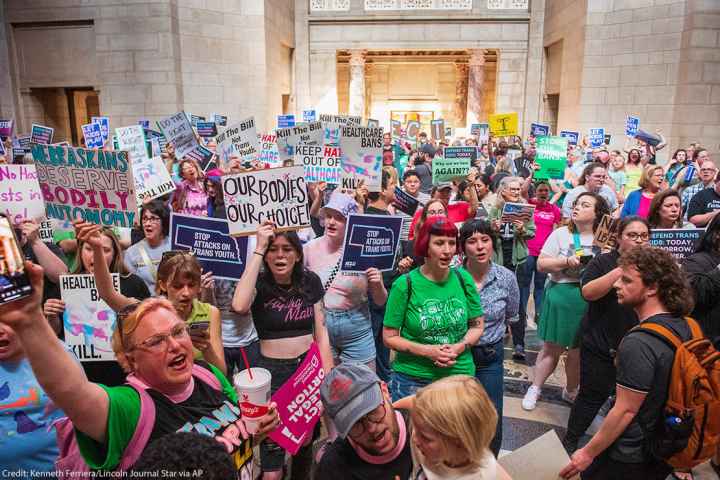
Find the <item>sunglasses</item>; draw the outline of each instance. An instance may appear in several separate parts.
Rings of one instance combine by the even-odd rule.
[[[124,330],[124,323],[128,316],[132,315],[137,309],[141,302],[137,302],[124,307],[116,313],[116,327],[119,333],[122,346],[125,350],[129,350],[126,344],[126,340]]]
[[[173,258],[180,256],[187,256],[194,257],[194,252],[189,250],[170,250],[163,253],[161,259],[161,264]]]

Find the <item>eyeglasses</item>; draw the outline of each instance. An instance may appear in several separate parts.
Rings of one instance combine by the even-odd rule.
[[[143,216],[142,218],[142,222],[145,223],[159,223],[161,222],[161,218],[156,216]]]
[[[142,341],[131,347],[128,351],[140,347],[155,353],[159,353],[168,349],[168,339],[171,338],[178,341],[187,337],[188,335],[188,330],[185,323],[179,323],[168,333],[154,335]]]
[[[385,402],[383,401],[379,406],[358,420],[349,431],[349,436],[353,438],[359,438],[365,431],[365,423],[368,422],[378,424],[382,422],[386,415],[386,411]]]
[[[648,233],[643,233],[629,232],[631,233],[626,233],[625,235],[629,240],[636,241],[640,239],[641,240],[646,241],[650,238]]]
[[[163,252],[160,263],[162,264],[175,257],[180,256],[194,256],[194,252],[187,250],[168,250],[170,251]]]

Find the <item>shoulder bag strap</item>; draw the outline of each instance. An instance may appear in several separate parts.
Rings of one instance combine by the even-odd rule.
[[[157,268],[150,258],[149,254],[145,248],[143,244],[138,244],[138,249],[143,261],[148,268],[153,279],[153,280],[157,281]]]
[[[154,402],[147,392],[143,383],[139,381],[133,381],[134,376],[130,375],[128,378],[128,384],[137,391],[140,398],[140,415],[133,436],[123,452],[119,466],[119,470],[128,470],[137,460],[143,452],[148,442],[154,427],[156,418],[156,411]]]
[[[342,253],[341,251],[340,257],[335,265],[332,270],[326,282],[325,282],[323,286],[323,290],[326,292],[333,282],[339,272],[341,263],[342,261]]]

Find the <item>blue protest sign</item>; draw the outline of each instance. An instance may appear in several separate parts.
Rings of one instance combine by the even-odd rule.
[[[193,127],[197,127],[198,122],[200,122],[205,121],[205,117],[197,115],[191,114],[190,114],[189,118],[190,122]]]
[[[215,278],[234,280],[239,280],[245,268],[247,256],[248,237],[230,237],[227,220],[174,214],[171,215],[170,229],[172,249],[191,250],[205,272],[212,271]]]
[[[599,147],[603,145],[605,141],[605,133],[604,128],[591,128],[589,132],[589,136],[590,146],[594,148]]]
[[[213,159],[215,158],[215,154],[210,150],[206,147],[202,145],[198,145],[195,149],[189,152],[186,156],[191,159],[197,162],[203,172],[206,172],[217,167],[216,163]]]
[[[414,215],[420,203],[418,199],[412,196],[403,190],[398,186],[396,186],[394,191],[395,195],[395,199],[393,203],[396,209],[402,212],[411,217]]]
[[[109,117],[104,116],[100,116],[96,117],[94,115],[91,119],[91,123],[97,123],[100,125],[101,133],[103,140],[103,145],[108,141],[109,137]]]
[[[216,114],[214,114],[213,117],[215,123],[219,126],[227,126],[227,116]]]
[[[655,229],[651,230],[649,244],[654,247],[660,248],[669,252],[679,263],[686,257],[692,255],[701,237],[705,230],[701,228],[684,228],[682,229]]]
[[[281,115],[277,116],[277,127],[279,128],[283,128],[294,127],[295,125],[295,118],[294,114],[290,114],[286,115]]]
[[[142,119],[138,121],[138,125],[142,126],[144,130],[148,130],[150,127],[150,121],[146,119]]]
[[[316,114],[316,110],[312,109],[314,110],[303,110],[303,122],[315,122],[316,120],[317,115]]]
[[[25,135],[27,136],[23,136],[17,137],[18,146],[22,148],[23,149],[25,153],[30,153],[31,149],[31,140],[30,136]]]
[[[54,132],[53,128],[37,124],[32,124],[30,138],[30,143],[36,143],[48,145],[52,143],[53,136]]]
[[[577,144],[579,137],[579,133],[575,131],[560,131],[560,136],[568,139],[568,144],[573,145],[577,145]]]
[[[102,148],[104,144],[100,123],[91,123],[89,124],[82,125],[82,129],[86,147],[91,149],[98,148]]]
[[[530,132],[532,136],[536,137],[541,136],[548,136],[549,134],[549,126],[547,125],[535,123],[531,123]]]
[[[625,134],[629,137],[633,137],[637,134],[639,127],[639,118],[631,116],[627,116],[626,121]]]
[[[213,121],[201,121],[197,123],[196,127],[199,136],[203,138],[209,138],[217,136],[217,124]]]
[[[343,256],[339,270],[346,272],[364,272],[369,268],[374,267],[382,271],[388,271],[394,269],[394,263],[399,242],[402,218],[398,216],[374,215],[350,215],[348,219],[345,236]]]

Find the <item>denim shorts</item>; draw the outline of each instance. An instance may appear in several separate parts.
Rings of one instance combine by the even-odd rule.
[[[333,357],[344,363],[368,363],[375,360],[376,353],[370,315],[368,305],[366,304],[349,310],[333,310],[325,309],[325,318]]]
[[[415,377],[394,371],[390,375],[389,391],[393,402],[397,401],[408,396],[413,395],[421,388],[432,383],[432,380]]]

